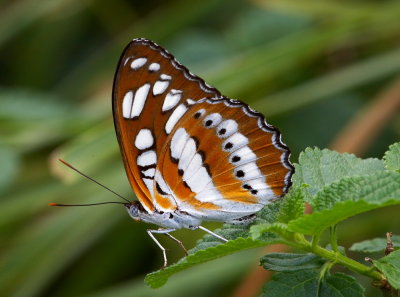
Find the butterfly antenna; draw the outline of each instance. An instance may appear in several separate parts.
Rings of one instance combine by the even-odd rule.
[[[61,159],[58,159],[59,161],[65,165],[78,173],[84,177],[90,180],[114,194],[124,200],[128,203],[132,203],[129,200],[112,190],[106,186],[102,184],[90,177],[80,171],[74,167],[72,165]],[[107,202],[105,203],[98,203],[94,204],[94,205],[110,203],[119,203],[117,202]],[[63,206],[60,204],[56,205],[59,206]],[[56,206],[54,205],[53,205],[51,206]],[[65,206],[67,206],[66,204]]]
[[[127,203],[119,202],[111,201],[113,202],[101,202],[97,203],[79,204],[66,204],[52,203],[48,203],[49,206],[92,206],[96,205],[111,204],[121,204],[125,205]]]

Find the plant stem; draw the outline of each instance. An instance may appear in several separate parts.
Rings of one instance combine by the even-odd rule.
[[[321,234],[317,234],[313,236],[312,239],[312,243],[311,241],[312,248],[316,247],[316,245],[317,247],[320,239]]]
[[[335,263],[330,261],[326,262],[321,268],[320,273],[320,279],[322,279],[325,275],[331,268]]]
[[[338,247],[337,240],[336,229],[337,225],[333,225],[335,226],[330,227],[330,235],[331,247],[334,252],[339,252]]]
[[[297,244],[301,245],[303,249],[311,252],[324,258],[329,260],[334,263],[340,264],[346,267],[351,270],[376,280],[380,281],[384,279],[383,275],[377,271],[373,270],[373,268],[367,266],[356,261],[343,255],[337,251],[333,251],[325,249],[318,245],[313,244],[306,240],[301,234],[297,234],[296,238]]]

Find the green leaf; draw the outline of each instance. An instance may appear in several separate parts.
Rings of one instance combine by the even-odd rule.
[[[184,258],[176,264],[171,265],[164,269],[151,273],[146,276],[145,281],[149,286],[153,288],[157,288],[163,286],[167,281],[169,277],[178,272],[198,264],[206,262],[215,259],[240,251],[252,248],[254,248],[263,246],[267,243],[263,241],[255,241],[249,238],[236,238],[238,239],[227,241],[229,242],[220,245],[207,248],[208,249],[201,250]]]
[[[265,269],[274,271],[285,272],[319,268],[326,262],[322,258],[311,253],[305,254],[281,253],[269,253],[260,259],[261,264]]]
[[[356,177],[345,178],[327,187],[317,195],[316,200],[319,206],[314,213],[304,216],[292,221],[288,225],[290,231],[306,234],[319,234],[325,229],[338,223],[354,215],[374,209],[390,205],[400,204],[400,175],[393,172],[379,172],[372,175]]]
[[[293,178],[294,186],[299,186],[303,184],[309,185],[305,191],[308,195],[305,197],[308,203],[312,203],[316,194],[326,186],[344,177],[346,177],[371,174],[375,172],[385,170],[382,161],[375,159],[360,159],[351,154],[342,154],[325,149],[324,150],[307,148],[307,149],[299,155],[299,164],[296,164],[296,172]]]
[[[383,273],[386,277],[388,281],[395,289],[399,290],[400,288],[400,250],[397,250],[382,258],[378,260],[374,260],[373,263],[375,267]]]
[[[335,274],[328,276],[322,281],[318,296],[341,297],[364,297],[364,289],[353,277],[346,274],[340,273],[335,273]]]
[[[290,297],[299,297],[306,296],[308,297],[315,296],[318,289],[318,278],[319,274],[317,270],[302,270],[304,271],[288,272],[284,272],[278,273],[273,275],[272,279],[263,287],[263,292],[260,297],[279,297],[283,296]]]
[[[314,212],[330,209],[338,202],[353,201],[357,201],[361,200],[376,204],[385,203],[387,200],[392,198],[400,200],[400,175],[392,172],[382,171],[384,172],[379,172],[366,176],[345,178],[323,189],[316,197],[313,209]]]
[[[399,142],[389,146],[389,149],[385,154],[383,158],[386,169],[395,171],[400,172],[400,142]]]
[[[364,212],[383,207],[391,205],[400,204],[400,201],[396,200],[389,200],[385,203],[379,204],[370,203],[363,201],[359,201],[355,202],[351,201],[342,202],[335,205],[331,210],[327,210],[307,215],[297,220],[291,221],[288,225],[290,231],[295,232],[299,232],[305,234],[315,235],[320,233],[329,227],[334,225],[348,218]]]
[[[283,203],[285,203],[286,195],[285,197],[272,203],[265,206],[262,210],[257,213],[257,218],[255,223],[257,224],[270,223],[274,223],[278,221],[278,219],[279,213]]]
[[[236,225],[224,224],[222,228],[213,231],[216,233],[228,239],[228,243],[222,244],[221,241],[210,235],[206,235],[197,243],[196,247],[189,251],[189,255],[177,263],[169,266],[164,269],[148,274],[145,280],[148,285],[154,288],[160,287],[165,284],[170,276],[176,273],[192,266],[218,258],[243,250],[268,245],[266,244],[281,243],[282,239],[270,232],[264,232],[257,241],[250,238],[244,238],[249,236],[249,230],[252,225]],[[279,211],[282,200],[266,205],[257,215],[257,218],[253,225],[266,224],[270,224],[276,221],[277,215]]]
[[[351,251],[369,253],[378,252],[382,252],[385,250],[387,243],[387,239],[385,238],[375,238],[371,240],[367,240],[356,243],[353,244],[350,248]],[[392,241],[395,248],[395,249],[400,248],[400,236],[392,236]]]
[[[263,224],[260,224],[252,226],[251,225],[250,232],[254,240],[259,239],[266,233],[271,232],[278,234],[283,237],[288,238],[292,237],[293,233],[288,230],[288,226],[286,224],[280,223],[274,223],[272,224],[267,223]]]
[[[290,191],[284,198],[281,204],[279,211],[278,217],[278,221],[283,223],[287,223],[292,220],[296,219],[304,215],[305,201],[304,203],[303,187],[292,187]]]
[[[151,273],[146,276],[145,282],[151,287],[156,288],[165,284],[170,276],[180,271],[198,264],[222,257],[239,251],[256,247],[264,246],[268,244],[279,243],[283,241],[275,234],[268,232],[263,233],[259,240],[255,240],[248,238],[249,234],[249,230],[252,224],[246,225],[238,225],[224,224],[222,228],[213,231],[216,233],[228,239],[228,243],[222,244],[221,241],[210,235],[206,235],[197,243],[196,247],[189,251],[189,255],[177,263],[169,266],[167,268]],[[266,206],[258,213],[254,225],[271,223],[275,221],[282,201],[277,201]]]
[[[280,200],[273,203],[266,205],[262,210],[257,213],[256,219],[254,223],[246,225],[240,225],[224,224],[222,228],[213,231],[220,235],[229,240],[241,237],[249,237],[249,230],[255,226],[262,225],[269,225],[276,221],[282,200]],[[221,244],[221,241],[217,239],[213,236],[206,234],[202,239],[198,241],[196,247],[192,249],[189,253],[193,253],[206,248],[217,245]],[[252,239],[257,239],[265,241],[278,240],[277,235],[270,232],[265,231],[258,237]]]
[[[301,271],[289,272],[283,272],[275,274],[272,278],[272,280],[265,285],[261,297],[279,297],[283,296],[288,297],[323,297],[327,296],[332,297],[362,297],[364,292],[363,287],[351,276],[339,273],[320,279],[319,272],[318,270],[299,270]]]
[[[229,240],[233,240],[237,238],[244,238],[248,237],[249,233],[248,228],[249,230],[249,225],[236,225],[224,224],[222,227],[213,231],[214,232]],[[207,234],[199,240],[196,245],[193,249],[189,250],[189,254],[193,254],[199,251],[215,246],[223,244],[222,241],[211,235]],[[270,234],[273,236],[275,235]]]

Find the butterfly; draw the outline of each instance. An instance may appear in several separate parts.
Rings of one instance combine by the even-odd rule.
[[[138,200],[125,204],[128,213],[135,220],[159,225],[160,229],[148,229],[148,234],[163,251],[164,268],[167,264],[166,251],[153,234],[165,234],[183,246],[183,244],[169,233],[182,228],[201,229],[226,242],[226,239],[200,225],[205,221],[215,221],[236,224],[250,223],[264,206],[283,196],[289,189],[294,168],[290,162],[290,151],[282,141],[280,131],[266,122],[262,114],[257,112],[241,101],[225,97],[215,88],[209,85],[201,78],[193,74],[166,50],[150,40],[140,38],[132,40],[125,48],[119,61],[114,80],[112,98],[113,115],[116,133],[127,176]]]

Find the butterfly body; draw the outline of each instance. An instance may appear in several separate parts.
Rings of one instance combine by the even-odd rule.
[[[152,213],[147,212],[142,206],[139,202],[135,201],[130,204],[126,204],[126,207],[129,214],[134,220],[141,221],[157,225],[161,227],[175,230],[184,228],[191,229],[195,229],[201,224],[201,220],[190,215],[190,214],[177,210],[171,212],[155,211]]]
[[[255,111],[243,102],[225,97],[217,90],[192,73],[163,48],[146,39],[134,39],[125,49],[120,59],[114,81],[113,92],[113,112],[116,131],[128,179],[139,201],[126,206],[132,218],[155,224],[167,229],[153,233],[167,233],[176,229],[185,228],[195,229],[200,228],[203,221],[216,221],[234,223],[250,222],[262,207],[285,194],[290,186],[294,169],[289,160],[290,150],[282,143],[279,131],[265,121],[263,115]],[[150,232],[149,235],[162,247]]]

